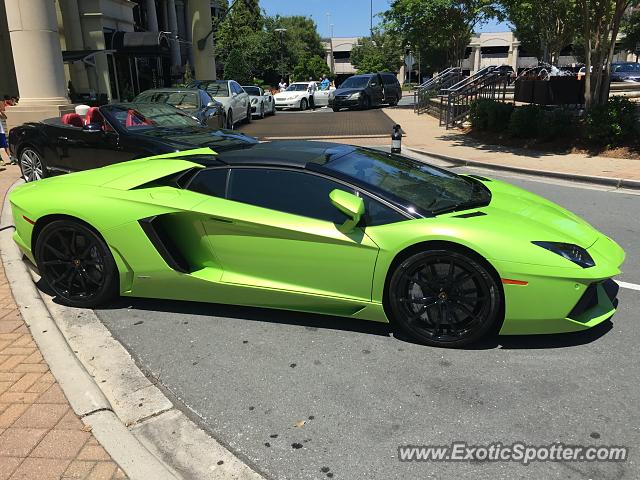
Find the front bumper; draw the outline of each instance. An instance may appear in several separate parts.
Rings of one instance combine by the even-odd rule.
[[[337,97],[329,99],[329,107],[336,108],[344,108],[355,107],[360,105],[360,99],[345,99]]]
[[[508,262],[492,261],[501,278],[523,280],[527,285],[503,284],[505,303],[505,319],[499,334],[517,335],[522,334],[548,334],[580,331],[591,328],[607,320],[615,313],[617,304],[616,298],[617,292],[616,285],[612,278],[620,273],[619,268],[624,259],[624,251],[614,242],[603,235],[588,250],[597,264],[590,268],[556,268]]]
[[[300,108],[300,99],[295,100],[291,100],[285,101],[276,99],[275,104],[276,108]]]

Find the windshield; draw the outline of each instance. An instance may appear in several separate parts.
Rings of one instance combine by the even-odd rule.
[[[206,91],[213,97],[229,97],[229,87],[227,82],[212,82],[207,84],[206,85]]]
[[[345,80],[340,86],[340,88],[362,88],[366,87],[369,81],[370,77],[362,76],[354,76]]]
[[[152,91],[150,92],[145,92],[137,96],[134,100],[135,103],[162,103],[171,105],[183,110],[193,110],[198,108],[198,97],[197,92],[172,92]]]
[[[490,199],[490,194],[480,183],[402,156],[359,149],[326,163],[324,167],[347,176],[368,187],[375,193],[376,190],[401,200],[423,214],[435,214],[453,210],[463,206],[469,207],[487,204]]]
[[[115,105],[107,105],[101,108],[113,118],[121,128],[128,130],[135,130],[159,128],[188,127],[200,126],[200,123],[192,117],[183,113],[179,110],[168,105],[149,103],[139,103],[137,104],[123,105],[119,104]]]
[[[249,86],[243,86],[243,88],[249,95],[254,96],[260,96],[261,94],[259,87]]]
[[[296,84],[292,84],[285,90],[288,91],[306,91],[308,87],[308,84],[304,83],[300,83]]]

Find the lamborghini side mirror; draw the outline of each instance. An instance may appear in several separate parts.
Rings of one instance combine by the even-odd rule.
[[[360,221],[365,212],[364,202],[362,198],[350,193],[337,189],[333,189],[329,195],[331,203],[340,211],[346,215],[348,219],[342,226],[343,229],[349,230],[354,228]]]

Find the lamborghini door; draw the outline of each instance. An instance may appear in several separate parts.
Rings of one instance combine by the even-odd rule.
[[[339,228],[347,218],[330,203],[329,193],[336,188],[354,193],[349,187],[322,176],[305,171],[274,168],[236,167],[229,170],[225,198],[211,196],[196,208],[202,216],[213,259],[223,270],[221,282],[309,294],[370,301],[372,282],[378,247],[359,227],[345,232]],[[211,185],[221,184],[220,174],[213,170],[206,170],[196,175],[189,189],[207,194],[212,192]]]

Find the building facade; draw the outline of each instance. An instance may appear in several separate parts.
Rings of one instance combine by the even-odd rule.
[[[197,78],[208,79],[217,78],[212,36],[212,17],[221,15],[226,8],[226,0],[2,0],[0,4],[0,56],[4,60],[0,80],[0,95],[20,96],[19,105],[8,110],[8,126],[57,115],[70,109],[72,102],[95,104],[116,100],[128,100],[144,89],[169,85],[182,79],[187,65],[194,69]]]

